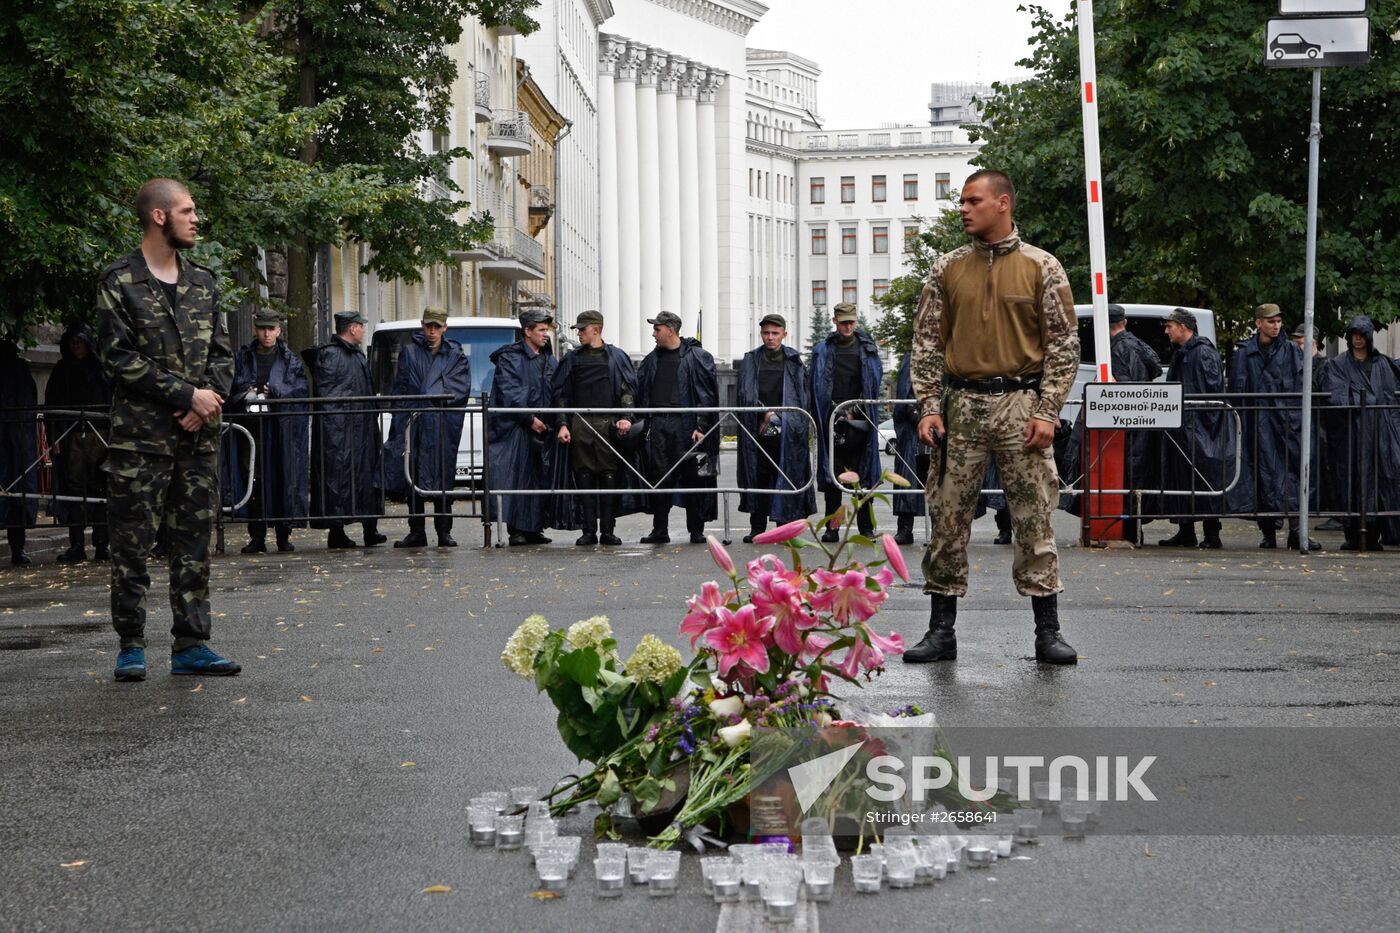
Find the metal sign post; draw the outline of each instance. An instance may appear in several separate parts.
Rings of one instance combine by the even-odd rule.
[[[1093,0],[1082,0],[1077,6],[1081,79],[1081,108],[1084,140],[1086,185],[1096,368],[1099,383],[1112,381],[1107,301],[1107,279],[1105,237],[1102,202],[1103,190],[1101,172],[1094,31]]]
[[[1312,68],[1312,75],[1307,208],[1304,313],[1303,327],[1305,344],[1302,383],[1302,424],[1299,481],[1299,550],[1306,555],[1309,548],[1309,499],[1311,480],[1313,333],[1315,321],[1315,292],[1318,183],[1319,168],[1321,67],[1369,64],[1370,54],[1370,24],[1367,15],[1367,0],[1280,0],[1279,9],[1284,18],[1268,20],[1265,44],[1265,65],[1274,68]],[[1356,17],[1336,14],[1363,14]]]

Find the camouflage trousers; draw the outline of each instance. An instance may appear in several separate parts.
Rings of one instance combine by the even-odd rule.
[[[209,639],[211,627],[209,603],[210,535],[218,500],[216,453],[195,453],[187,442],[180,442],[173,457],[144,454],[128,450],[111,449],[106,463],[111,561],[111,616],[123,647],[145,647],[146,596],[150,583],[147,560],[162,527],[169,556],[169,596],[173,619],[174,651]]]
[[[1029,450],[1024,447],[1024,432],[1037,397],[1031,390],[995,395],[952,390],[945,396],[946,468],[939,484],[936,450],[930,468],[925,494],[932,523],[932,536],[923,558],[924,593],[958,596],[966,595],[968,572],[967,547],[989,452],[994,450],[1012,520],[1014,536],[1013,581],[1021,596],[1050,595],[1061,591],[1057,552],[1050,519],[1059,497],[1059,482],[1052,449]]]

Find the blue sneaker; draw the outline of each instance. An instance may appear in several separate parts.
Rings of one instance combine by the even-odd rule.
[[[122,648],[119,652],[114,673],[115,681],[142,681],[146,678],[147,670],[144,649],[140,647]]]
[[[204,644],[200,643],[185,649],[172,652],[172,674],[183,675],[229,676],[238,674],[241,670],[241,666],[235,662],[224,658],[214,652]]]

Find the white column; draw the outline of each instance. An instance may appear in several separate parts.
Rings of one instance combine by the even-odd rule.
[[[724,74],[708,73],[701,89],[697,107],[697,153],[698,157],[700,237],[699,249],[700,263],[700,298],[707,348],[719,348],[717,338],[720,333],[719,281],[718,206],[715,119],[715,90],[724,80]]]
[[[614,78],[619,60],[626,51],[625,43],[610,36],[600,36],[600,49],[597,98],[598,102],[600,225],[599,231],[600,287],[600,312],[619,324],[620,298],[618,172],[618,151]],[[573,322],[559,321],[560,327]]]
[[[688,60],[673,55],[660,75],[658,83],[658,123],[660,218],[660,309],[678,313],[681,300],[681,240],[680,185],[677,90],[679,81],[687,70]]]
[[[680,80],[677,105],[677,127],[680,192],[680,249],[681,253],[680,304],[674,310],[683,319],[683,334],[694,335],[700,301],[700,232],[697,136],[697,98],[699,86],[705,71],[692,64]]]
[[[661,72],[668,64],[668,54],[662,50],[651,49],[639,67],[636,97],[637,104],[638,176],[640,191],[640,299],[641,317],[638,336],[642,348],[649,347],[650,327],[645,321],[664,309],[661,305],[661,203],[657,84]]]
[[[641,327],[640,280],[640,219],[638,177],[638,149],[636,96],[636,71],[646,49],[629,43],[617,65],[614,83],[617,158],[618,252],[619,298],[615,313],[606,319],[616,321],[616,325],[605,329],[605,338],[630,352],[636,352],[641,346],[636,339]]]

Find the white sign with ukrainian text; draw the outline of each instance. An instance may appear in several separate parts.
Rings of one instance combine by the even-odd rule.
[[[1085,386],[1085,427],[1096,430],[1176,429],[1181,427],[1183,398],[1181,383],[1091,383]]]

